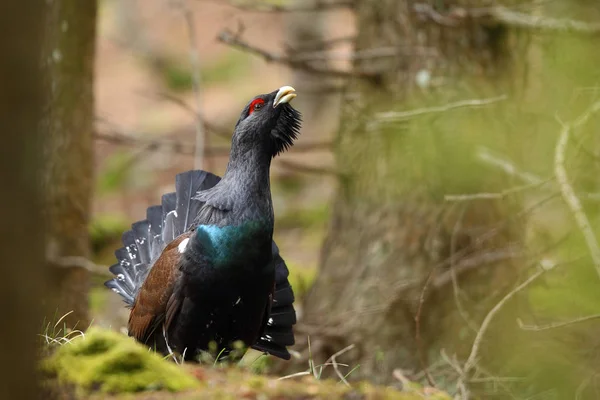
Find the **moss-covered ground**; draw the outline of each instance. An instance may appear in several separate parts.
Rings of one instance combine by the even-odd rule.
[[[85,334],[59,347],[43,362],[42,367],[47,376],[47,384],[56,397],[84,399],[197,399],[258,399],[262,400],[279,399],[388,399],[392,400],[435,399],[441,400],[450,398],[442,392],[416,387],[403,391],[390,387],[380,387],[365,383],[352,383],[350,387],[333,380],[318,380],[309,375],[287,379],[255,374],[246,369],[235,366],[221,367],[193,365],[178,365],[148,350],[124,335],[111,331],[92,328]]]

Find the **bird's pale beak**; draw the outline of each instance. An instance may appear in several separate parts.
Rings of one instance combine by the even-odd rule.
[[[295,89],[293,87],[289,86],[284,86],[279,89],[279,90],[276,95],[275,98],[273,105],[274,108],[281,104],[289,103],[292,99],[296,97]]]

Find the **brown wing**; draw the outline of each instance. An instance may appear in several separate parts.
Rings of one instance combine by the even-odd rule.
[[[190,238],[191,232],[186,232],[176,238],[170,243],[166,247],[153,266],[142,286],[136,298],[130,314],[128,325],[129,335],[134,337],[141,342],[145,342],[157,327],[161,324],[165,317],[167,310],[167,305],[172,294],[176,280],[179,275],[179,260],[181,255],[178,248],[179,244],[185,239]]]

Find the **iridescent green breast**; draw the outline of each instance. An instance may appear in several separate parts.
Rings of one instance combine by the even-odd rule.
[[[215,267],[240,264],[246,261],[251,261],[265,255],[261,254],[267,247],[270,254],[270,246],[265,246],[265,243],[270,244],[272,233],[272,229],[266,221],[255,221],[247,221],[239,225],[219,227],[214,225],[201,225],[197,227],[196,232],[197,237],[202,246],[203,254]]]

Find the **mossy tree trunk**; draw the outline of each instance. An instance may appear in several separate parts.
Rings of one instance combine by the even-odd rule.
[[[413,2],[405,0],[366,0],[356,2],[357,29],[356,52],[398,48],[398,55],[356,60],[354,69],[378,76],[374,81],[357,78],[350,81],[343,102],[336,152],[338,168],[343,175],[333,206],[328,236],[323,248],[321,268],[315,284],[305,301],[304,318],[297,334],[299,340],[310,334],[313,353],[321,360],[352,343],[357,348],[343,356],[343,362],[361,366],[355,375],[382,381],[392,380],[392,371],[397,368],[418,371],[438,357],[441,347],[464,358],[475,333],[460,316],[453,298],[451,268],[456,273],[470,317],[477,322],[516,280],[518,271],[513,262],[521,231],[515,222],[504,223],[511,212],[509,201],[489,201],[453,204],[444,201],[444,194],[496,191],[504,181],[490,170],[486,171],[474,160],[475,140],[460,129],[478,129],[494,137],[488,141],[510,141],[503,134],[504,123],[497,117],[495,128],[488,118],[500,110],[464,110],[412,119],[393,124],[377,122],[377,113],[393,110],[405,110],[433,103],[440,105],[470,97],[493,97],[510,89],[505,85],[509,77],[521,76],[526,44],[523,35],[513,35],[504,25],[485,26],[466,19],[453,27],[441,25],[416,13]],[[436,12],[445,13],[457,2],[448,2]],[[484,2],[471,2],[471,7],[484,6]],[[440,3],[428,1],[433,10]],[[418,333],[415,321],[420,309]]]
[[[0,6],[0,25],[3,31],[0,41],[0,46],[3,50],[0,68],[0,123],[2,129],[2,156],[0,160],[0,179],[2,183],[0,240],[0,303],[3,307],[0,341],[3,345],[0,367],[0,399],[37,399],[39,394],[36,377],[41,313],[39,298],[43,296],[44,262],[43,258],[44,226],[41,216],[41,194],[38,185],[41,154],[41,133],[38,129],[43,109],[42,73],[39,62],[43,38],[42,29],[45,3],[41,0],[36,2],[3,2]]]
[[[94,110],[93,81],[96,26],[96,1],[62,0],[47,1],[48,17],[45,26],[45,45],[43,63],[47,71],[46,89],[49,94],[43,123],[46,134],[44,141],[44,210],[48,226],[47,252],[51,277],[49,284],[54,294],[47,299],[47,306],[57,318],[72,311],[66,320],[68,326],[86,327],[89,322],[87,300],[89,281],[88,272],[79,266],[57,266],[56,259],[69,256],[89,257],[88,222],[90,211],[93,178],[93,132]]]

